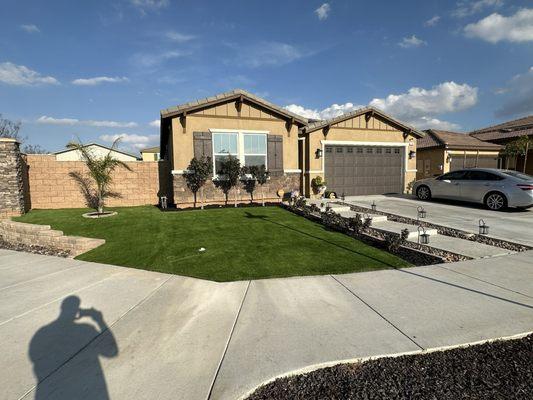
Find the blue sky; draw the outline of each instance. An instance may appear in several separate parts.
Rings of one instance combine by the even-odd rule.
[[[312,117],[330,117],[363,105],[372,104],[419,128],[430,127],[466,131],[533,113],[533,4],[529,1],[492,0],[438,1],[313,1],[234,1],[116,0],[81,2],[75,1],[20,1],[4,0],[0,17],[0,112],[6,118],[22,122],[22,133],[30,144],[38,144],[50,151],[60,150],[71,139],[108,143],[118,135],[123,135],[123,148],[131,151],[158,143],[159,109],[237,88],[243,88],[291,110]]]

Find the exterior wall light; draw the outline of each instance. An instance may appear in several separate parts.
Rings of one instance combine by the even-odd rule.
[[[480,218],[479,223],[479,234],[484,235],[488,234],[489,232],[489,227],[482,218],[481,220]]]
[[[316,158],[318,159],[322,157],[323,153],[322,149],[318,148],[315,152]]]
[[[415,158],[416,154],[416,152],[412,150],[410,151],[409,152],[409,159],[411,159]]]
[[[446,161],[447,163],[451,163],[452,161],[452,157],[448,152],[447,155]]]
[[[418,206],[417,209],[417,217],[420,218],[426,218],[427,213],[422,206]]]
[[[424,227],[420,226],[418,226],[418,243],[426,245],[429,244],[429,236],[431,236],[427,233],[426,232]]]

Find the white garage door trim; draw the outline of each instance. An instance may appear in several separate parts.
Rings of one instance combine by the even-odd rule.
[[[325,145],[340,145],[359,146],[392,147],[405,147],[404,162],[404,172],[413,172],[408,169],[408,153],[409,143],[401,142],[372,142],[350,141],[321,140],[322,157],[321,164],[321,171],[311,171],[314,173],[320,173],[324,174],[325,168]]]

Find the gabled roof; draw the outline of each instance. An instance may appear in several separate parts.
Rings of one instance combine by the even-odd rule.
[[[308,119],[293,113],[266,100],[241,89],[238,89],[223,93],[210,97],[183,104],[173,107],[161,110],[161,117],[164,118],[172,117],[200,109],[216,105],[241,98],[245,101],[256,104],[288,119],[293,120],[299,125],[302,126],[307,125]]]
[[[119,150],[118,149],[107,146],[97,143],[92,142],[94,143],[89,143],[82,146],[84,147],[97,146],[108,150],[123,154],[137,159],[138,157],[137,156],[127,152]],[[51,153],[56,155],[72,151],[76,151],[76,148],[67,148],[53,153]]]
[[[480,129],[470,132],[470,134],[476,135],[481,133],[497,131],[501,131],[501,132],[519,129],[533,128],[533,115],[532,115],[510,121],[495,125]]]
[[[367,106],[339,116],[329,119],[314,122],[307,125],[306,127],[302,128],[302,131],[306,133],[310,133],[326,127],[370,112],[377,115],[400,128],[401,130],[408,131],[419,138],[424,137],[425,134],[411,126],[399,121],[375,107]]]
[[[430,129],[425,131],[428,134],[423,138],[417,140],[417,149],[438,148],[442,148],[462,150],[490,150],[497,151],[501,149],[501,146],[496,144],[485,142],[465,133],[454,132],[441,130]]]
[[[160,147],[158,146],[153,146],[155,147],[151,147],[143,149],[140,150],[141,153],[158,153],[160,151]]]

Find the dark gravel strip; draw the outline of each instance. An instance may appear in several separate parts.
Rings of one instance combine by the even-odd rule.
[[[0,238],[0,249],[12,250],[17,251],[27,252],[36,254],[45,255],[56,256],[66,258],[70,256],[70,252],[66,250],[57,249],[53,248],[33,245],[15,244],[9,243],[5,241]]]
[[[374,360],[359,364],[342,364],[301,375],[278,379],[256,390],[247,400],[323,400],[338,399],[365,400],[376,399],[417,400],[426,399],[453,400],[464,399],[489,400],[533,399],[533,334],[524,338],[504,341],[499,341],[461,348],[424,354]]]

